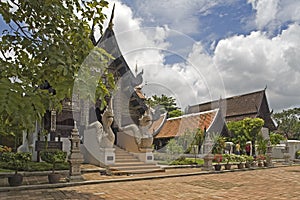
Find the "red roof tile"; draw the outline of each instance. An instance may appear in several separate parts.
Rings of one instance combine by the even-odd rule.
[[[207,129],[212,123],[217,112],[217,110],[212,110],[212,111],[190,114],[175,118],[171,118],[166,121],[162,128],[159,132],[155,137],[156,138],[171,138],[183,135],[186,131],[193,131],[198,128],[202,130]]]

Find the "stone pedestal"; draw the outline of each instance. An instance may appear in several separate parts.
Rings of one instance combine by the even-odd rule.
[[[269,139],[268,143],[266,157],[267,166],[269,167],[273,167],[272,156],[272,148],[270,140]]]
[[[208,154],[206,155],[205,155],[203,159],[204,159],[203,170],[207,171],[211,171],[214,170],[212,163],[213,158],[214,160],[214,155],[212,154]]]
[[[145,163],[154,163],[154,159],[153,150],[152,148],[146,148],[148,149],[143,149],[143,153],[133,153],[134,157],[135,156],[141,161]]]
[[[284,159],[284,163],[283,164],[287,165],[291,165],[290,156],[291,155],[287,152],[288,153],[284,153],[283,157]]]
[[[68,161],[70,164],[70,168],[69,172],[68,181],[73,182],[78,181],[82,181],[83,179],[81,175],[81,170],[80,166],[83,161],[83,156],[80,152],[80,140],[78,130],[76,124],[76,122],[74,122],[75,124],[74,128],[72,131],[71,136],[69,139],[71,143],[70,155],[68,157]]]
[[[211,153],[213,146],[213,142],[210,137],[210,133],[207,133],[205,138],[203,147],[204,159],[203,157],[204,161],[203,170],[209,171],[213,170],[212,160],[214,159],[214,155],[212,154]]]
[[[283,149],[283,153],[284,163],[283,164],[287,165],[291,165],[290,156],[288,143],[286,142],[285,146],[286,144],[284,151]]]
[[[100,158],[102,163],[106,165],[114,165],[115,163],[115,148],[100,148]]]

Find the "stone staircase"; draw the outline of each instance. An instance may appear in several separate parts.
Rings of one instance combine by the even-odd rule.
[[[110,170],[112,175],[119,175],[140,174],[158,172],[164,172],[165,170],[161,168],[154,163],[149,164],[139,161],[138,159],[128,152],[116,146],[115,147],[115,164],[113,165],[108,166]]]

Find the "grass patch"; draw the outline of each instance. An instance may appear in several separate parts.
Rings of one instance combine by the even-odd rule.
[[[197,159],[193,158],[186,158],[183,156],[181,157],[180,157],[175,160],[170,160],[172,161],[165,159],[167,160],[160,160],[159,159],[158,164],[165,165],[202,165],[204,164],[204,160],[203,159],[195,158]]]
[[[190,160],[199,165],[203,165],[204,164],[204,160],[202,159],[196,158],[196,161],[195,158],[187,158],[185,159]]]
[[[193,165],[197,164],[198,165],[202,165],[204,163],[203,159],[195,158],[197,159],[193,158],[186,158],[182,156],[183,157],[180,157],[177,159],[169,163],[171,165]]]

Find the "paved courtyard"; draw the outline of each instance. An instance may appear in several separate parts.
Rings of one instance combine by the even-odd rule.
[[[0,199],[4,200],[27,199],[25,200],[40,199],[112,199],[153,199],[157,200],[164,199],[226,199],[278,199],[300,199],[300,166],[285,167],[259,170],[244,171],[214,174],[201,175],[171,178],[148,180],[124,182],[96,184],[54,189],[30,190],[4,192],[0,192]]]

